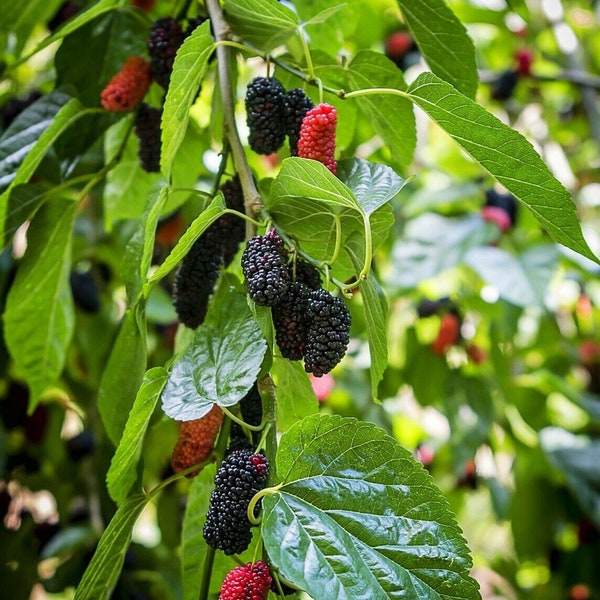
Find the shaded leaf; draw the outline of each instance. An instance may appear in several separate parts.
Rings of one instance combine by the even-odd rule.
[[[443,81],[431,73],[423,73],[411,84],[409,91],[411,98],[478,162],[517,198],[527,205],[536,218],[554,240],[598,262],[583,237],[573,201],[569,193],[553,175],[529,142],[519,133],[504,124],[478,104],[454,90],[451,85]]]
[[[101,380],[98,395],[98,408],[108,436],[114,445],[118,445],[126,424],[129,413],[136,397],[146,369],[147,356],[144,305],[142,301],[127,310],[124,317]]]
[[[318,403],[308,375],[305,371],[301,362],[289,360],[275,356],[273,360],[272,374],[275,380],[277,397],[277,423],[278,431],[285,431],[301,419],[318,411]]]
[[[471,563],[466,544],[445,499],[429,475],[397,441],[372,424],[338,416],[314,415],[303,420],[283,435],[277,454],[277,471],[284,485],[263,498],[262,535],[269,557],[285,578],[315,597],[320,597],[325,588],[329,597],[344,600],[382,600],[390,598],[453,599],[479,599],[477,583],[468,576]]]
[[[214,403],[226,407],[232,406],[245,396],[256,380],[267,346],[260,329],[246,301],[246,295],[240,292],[224,277],[212,301],[204,322],[195,333],[190,344],[182,356],[174,365],[162,394],[162,406],[165,413],[171,418],[182,421],[197,419],[208,413]]]
[[[40,394],[60,376],[65,363],[67,351],[74,329],[74,309],[69,280],[71,265],[72,231],[77,204],[61,199],[47,202],[38,212],[27,231],[28,247],[19,266],[16,277],[8,295],[4,319],[6,342],[17,367],[25,379],[31,391],[30,409],[34,408]]]
[[[386,94],[371,94],[357,97],[353,99],[384,141],[386,146],[390,151],[392,163],[407,167],[412,161],[416,143],[416,135],[414,110],[407,98]],[[406,86],[402,73],[393,62],[380,53],[363,50],[356,54],[347,69],[347,77],[351,89],[390,88],[406,90]]]
[[[147,372],[140,388],[128,417],[124,432],[113,457],[106,478],[109,492],[113,500],[119,504],[124,501],[137,477],[136,470],[141,453],[145,434],[151,416],[169,375],[163,367],[154,367]]]

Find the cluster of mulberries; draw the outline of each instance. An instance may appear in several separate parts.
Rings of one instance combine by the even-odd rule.
[[[321,279],[317,270],[308,263],[298,260],[288,266],[288,253],[280,236],[272,229],[264,236],[256,235],[248,242],[242,257],[242,267],[249,295],[257,304],[271,307],[276,340],[283,357],[293,360],[300,360],[304,357],[306,371],[319,377],[328,372],[343,358],[349,342],[350,314],[343,301],[321,288]]]
[[[160,172],[161,138],[161,126],[162,110],[142,103],[139,108],[136,116],[135,125],[135,133],[139,142],[138,156],[143,169],[148,172]]]
[[[248,563],[245,565],[236,567],[226,575],[220,591],[219,600],[265,600],[272,584],[272,578],[270,574],[268,565],[261,561],[254,563]]]
[[[325,103],[320,103],[306,113],[302,122],[298,144],[298,157],[316,160],[324,164],[332,173],[336,175],[337,165],[335,158],[335,141],[337,121],[337,110],[332,106]]]
[[[184,41],[185,35],[179,23],[173,17],[163,17],[156,20],[152,25],[147,42],[147,46],[151,61],[153,78],[166,90],[168,87],[176,53],[179,48]]]
[[[300,136],[300,132],[303,120],[309,110],[314,107],[312,100],[307,96],[302,88],[297,88],[288,91],[285,97],[286,115],[286,130],[288,137],[291,156],[298,156],[298,141]]]
[[[245,100],[245,104],[247,115],[247,125],[249,129],[249,144],[253,151],[259,154],[269,155],[277,151],[283,144],[286,134],[286,113],[285,90],[279,81],[274,78],[257,77],[250,82],[247,89]]]
[[[173,290],[173,302],[180,321],[189,328],[197,328],[204,320],[208,306],[208,302],[220,273],[222,267],[230,263],[245,235],[243,221],[234,215],[226,214],[215,221],[196,241],[180,265],[176,273]],[[243,197],[237,176],[221,186],[227,207],[243,212]]]
[[[180,433],[172,454],[171,463],[174,472],[178,473],[207,459],[212,451],[215,439],[223,421],[223,411],[217,404],[207,414],[200,418],[180,423]],[[187,477],[194,477],[198,471],[192,473]]]
[[[250,450],[241,449],[233,451],[224,458],[214,479],[215,486],[211,494],[208,512],[203,529],[203,536],[208,545],[229,555],[241,553],[247,549],[252,539],[251,524],[246,513],[253,496],[265,487],[268,474],[268,461],[263,454],[255,454]]]
[[[242,418],[245,423],[252,426],[257,426],[261,424],[262,420],[262,400],[256,382],[249,391],[239,403]],[[232,421],[230,432],[230,442],[229,449],[231,450],[243,448],[247,448],[252,445],[246,436],[241,426]],[[261,435],[256,433],[257,436]]]
[[[116,112],[128,111],[134,108],[144,97],[150,86],[152,80],[150,64],[140,57],[132,56],[125,63],[120,70],[109,82],[101,93],[101,103],[104,108],[109,111]]]
[[[248,86],[245,100],[250,147],[259,154],[269,155],[280,149],[287,135],[289,142],[291,156],[299,156],[319,160],[335,173],[336,164],[333,155],[335,148],[335,131],[337,120],[337,114],[334,108],[327,104],[321,104],[316,107],[302,89],[298,88],[287,91],[277,79],[272,77],[257,77],[252,80]],[[302,144],[303,150],[300,150],[300,139],[304,137]]]

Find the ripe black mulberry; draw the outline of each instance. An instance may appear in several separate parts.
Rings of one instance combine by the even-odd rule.
[[[223,251],[224,265],[227,266],[231,263],[240,245],[245,240],[245,221],[241,218],[235,215],[229,214],[224,214],[218,221],[221,228],[224,247]],[[243,191],[237,175],[222,184],[220,188],[223,194],[227,208],[232,209],[244,214],[245,210]]]
[[[135,132],[139,142],[138,158],[143,169],[148,172],[160,172],[161,138],[161,124],[162,110],[152,107],[145,103],[141,103],[135,121]]]
[[[274,78],[257,77],[249,83],[246,94],[245,102],[247,114],[247,123],[249,130],[249,144],[253,151],[259,154],[269,155],[277,151],[283,144],[285,139],[287,122],[286,115],[285,90],[279,81]]]
[[[167,89],[168,87],[176,53],[183,42],[185,35],[180,25],[171,17],[164,17],[156,20],[152,25],[147,42],[148,49],[151,60],[152,70],[152,74],[154,78],[163,88]]]
[[[307,316],[309,324],[305,349],[305,370],[319,377],[331,371],[345,355],[349,341],[351,319],[348,309],[342,300],[332,296],[327,290],[322,289],[312,291],[308,300],[308,311]]]
[[[247,244],[241,259],[242,268],[249,294],[256,304],[267,306],[273,306],[280,302],[284,296],[290,283],[290,279],[287,262],[288,253],[284,246],[283,241],[275,231],[271,230],[264,236],[257,235],[250,239]]]
[[[241,449],[235,450],[225,457],[220,466],[215,477],[215,486],[210,499],[209,507],[203,531],[203,535],[208,545],[215,549],[223,551],[226,555],[239,554],[248,548],[252,537],[251,524],[247,516],[247,509],[254,495],[265,487],[268,474],[268,462],[265,456]]]
[[[309,323],[307,318],[308,308],[308,301],[311,291],[306,285],[296,282],[292,282],[281,302],[272,308],[272,315],[277,344],[283,357],[292,360],[301,360],[304,356]]]

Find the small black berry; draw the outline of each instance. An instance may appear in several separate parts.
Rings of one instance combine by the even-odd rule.
[[[269,155],[277,151],[282,146],[285,139],[287,122],[286,115],[285,90],[279,81],[274,78],[257,77],[250,82],[247,89],[245,100],[247,115],[247,123],[249,130],[249,144],[253,151],[259,154]]]

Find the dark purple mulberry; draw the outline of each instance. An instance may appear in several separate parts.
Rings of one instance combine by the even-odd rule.
[[[139,142],[138,156],[143,169],[148,172],[160,172],[161,138],[161,127],[162,110],[152,107],[145,103],[141,103],[136,117],[135,126],[135,132]]]
[[[349,341],[349,335],[351,320],[350,314],[344,302],[339,298],[334,297],[325,289],[311,291],[307,304],[308,308],[307,317],[309,322],[305,350],[305,370],[319,377],[331,371],[345,355]]]
[[[168,87],[175,57],[177,51],[183,42],[185,35],[180,25],[171,17],[164,17],[156,20],[152,25],[147,42],[148,49],[151,60],[152,70],[152,74],[154,78],[163,88],[167,89]]]
[[[101,307],[101,300],[99,287],[91,270],[81,271],[75,270],[71,272],[69,280],[72,294],[75,305],[84,312],[90,314],[94,314],[99,312]]]
[[[245,221],[237,215],[227,214],[221,217],[219,221],[222,232],[224,247],[224,265],[228,267],[237,252],[240,245],[245,240]],[[223,194],[227,208],[235,210],[243,214],[245,213],[244,199],[243,192],[238,176],[237,175],[222,184],[220,188]]]
[[[290,282],[287,260],[287,252],[281,239],[275,230],[271,230],[264,236],[257,235],[249,240],[241,259],[242,269],[245,277],[249,295],[257,304],[265,306],[274,306],[284,297]]]
[[[307,303],[310,296],[310,289],[302,283],[294,282],[289,285],[287,292],[279,304],[272,308],[272,315],[277,344],[283,357],[292,360],[301,360],[304,356],[309,322],[307,318],[308,307]]]
[[[247,89],[245,101],[247,116],[247,123],[249,130],[249,144],[253,151],[259,154],[269,155],[277,151],[284,143],[286,132],[286,114],[285,91],[280,82],[274,78],[257,77],[250,82]]]
[[[221,233],[218,227],[210,226],[196,241],[181,263],[176,273],[173,291],[173,303],[180,321],[187,327],[196,328],[204,321],[208,306],[208,302],[220,273],[223,262],[223,247]]]
[[[517,201],[512,194],[503,194],[498,192],[492,188],[485,191],[486,198],[485,207],[496,207],[505,211],[508,215],[511,227],[515,226],[517,218],[517,214],[518,208]]]
[[[252,537],[251,524],[247,516],[247,510],[252,497],[265,486],[268,474],[268,462],[265,456],[253,453],[249,450],[240,449],[232,452],[223,459],[214,480],[215,486],[211,496],[205,524],[203,528],[203,535],[208,545],[215,549],[223,551],[226,555],[239,554],[247,549]]]
[[[307,96],[302,88],[297,88],[288,91],[285,97],[286,113],[286,130],[289,140],[290,152],[291,156],[297,156],[298,152],[298,142],[300,135],[300,131],[303,119],[307,112],[314,107],[312,100]]]
[[[319,271],[311,264],[301,259],[296,259],[296,261],[290,265],[290,273],[292,280],[305,285],[309,288],[315,290],[321,288],[321,277]]]

